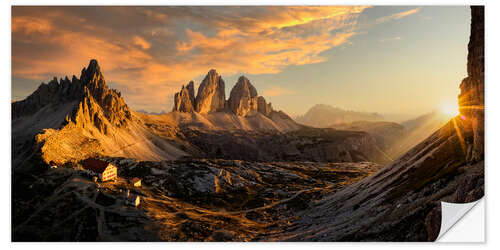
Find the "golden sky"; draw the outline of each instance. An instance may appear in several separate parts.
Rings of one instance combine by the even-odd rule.
[[[361,6],[281,7],[100,7],[12,7],[12,51],[13,99],[22,99],[36,88],[42,81],[46,82],[54,76],[61,77],[75,75],[79,77],[82,68],[93,58],[98,60],[106,79],[111,86],[122,91],[127,102],[132,108],[156,111],[172,109],[172,94],[193,79],[199,84],[200,79],[212,68],[221,73],[226,81],[227,94],[240,74],[248,75],[261,94],[277,102],[279,107],[291,113],[300,113],[314,104],[318,96],[324,95],[324,89],[319,94],[309,89],[327,84],[324,76],[316,78],[312,73],[315,65],[325,68],[328,63],[341,63],[348,55],[339,56],[332,52],[348,49],[355,49],[366,41],[356,42],[356,37],[369,37],[378,44],[405,41],[403,34],[385,34],[382,38],[371,35],[391,25],[418,15],[419,21],[436,19],[440,17],[423,15],[422,7],[376,8]],[[340,103],[320,98],[321,102],[336,106],[383,112],[396,112],[399,110],[376,107],[370,110],[371,105],[350,104],[344,100]],[[306,82],[284,81],[294,75],[294,71],[306,70],[312,77]],[[324,73],[332,84],[327,90],[335,91],[339,78],[327,69]],[[425,40],[422,45],[414,44],[415,48],[405,48],[417,52],[420,46],[429,46]],[[382,82],[378,80],[364,84],[381,86]],[[307,103],[307,107],[298,107],[297,99]],[[354,95],[352,91],[344,90],[346,95]],[[411,28],[418,24],[414,22],[405,27]],[[456,72],[458,80],[462,76],[463,72]],[[469,37],[465,29],[462,33],[464,38]],[[468,22],[468,17],[464,15],[463,22]],[[395,27],[395,32],[405,28]],[[407,112],[418,112],[407,108]],[[353,65],[346,71],[351,72]]]

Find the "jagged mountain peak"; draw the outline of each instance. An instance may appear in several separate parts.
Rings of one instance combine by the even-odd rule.
[[[256,97],[258,94],[256,88],[253,86],[248,78],[242,75],[243,76],[240,76],[236,84],[233,88],[231,92],[232,94],[233,90],[235,91],[243,91],[248,92],[249,96],[252,97]]]
[[[121,127],[127,124],[127,120],[131,118],[130,110],[121,95],[121,93],[114,89],[110,89],[107,85],[97,60],[93,59],[89,63],[88,67],[83,69],[80,80],[83,84],[83,98],[80,102],[79,109],[86,108],[89,112],[80,112],[77,110],[73,115],[75,122],[79,121],[91,121],[102,132],[106,133],[108,130],[101,124],[105,124],[104,119],[105,119],[113,126]],[[90,117],[81,118],[77,118],[78,115],[85,115]]]
[[[61,123],[73,122],[79,126],[86,126],[82,122],[91,121],[102,133],[107,131],[102,124],[106,124],[105,120],[113,126],[124,126],[131,117],[130,110],[118,91],[109,88],[106,83],[97,60],[92,59],[86,68],[83,68],[80,79],[73,75],[71,82],[67,76],[59,80],[55,77],[47,83],[42,83],[35,92],[23,100],[12,103],[12,117],[15,119],[25,116],[30,116],[47,107],[57,109],[65,105],[75,105],[73,111],[67,115],[66,121]],[[82,114],[89,117],[81,117]]]
[[[209,76],[215,75],[213,76],[218,76],[218,74],[216,70],[217,69],[210,69],[207,74],[207,76],[211,75]]]
[[[221,76],[212,68],[205,77],[201,83],[199,87],[195,102],[195,111],[201,113],[207,113],[221,111],[225,108],[225,84]]]
[[[58,81],[57,77],[55,77],[47,83],[42,82],[34,92],[23,100],[11,103],[12,111],[12,118],[15,119],[25,116],[29,116],[34,114],[41,109],[50,105],[58,105],[79,100],[83,94],[81,81],[74,76],[71,81],[66,77]]]
[[[81,75],[80,78],[82,81],[87,83],[92,81],[93,80],[100,80],[104,83],[104,78],[101,71],[100,67],[96,59],[91,59],[88,66],[87,67],[82,69]]]
[[[102,96],[106,92],[107,92],[109,88],[106,83],[105,79],[101,71],[101,69],[96,59],[91,59],[87,68],[83,68],[81,73],[80,80],[84,85],[88,87],[93,96],[99,99],[99,96]]]
[[[235,85],[230,92],[230,96],[227,102],[227,105],[230,111],[235,114],[241,116],[246,116],[244,115],[255,113],[258,109],[257,91],[255,88],[245,76],[241,76]]]
[[[195,108],[194,84],[194,83],[195,82],[191,81],[185,86],[183,85],[180,92],[176,93],[174,96],[174,106],[173,111],[189,112],[193,112]]]
[[[221,76],[217,73],[215,69],[211,69],[207,74],[201,83],[198,89],[198,94],[194,97],[194,82],[192,81],[186,86],[182,86],[180,91],[174,94],[174,104],[173,111],[185,112],[211,113],[224,111],[240,116],[254,115],[260,112],[266,116],[270,116],[273,111],[271,104],[266,103],[265,98],[258,95],[257,89],[253,86],[249,79],[243,75],[239,77],[236,83],[232,89],[228,100],[225,99],[225,83]]]

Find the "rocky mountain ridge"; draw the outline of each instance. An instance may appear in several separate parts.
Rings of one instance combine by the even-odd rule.
[[[58,81],[56,77],[47,84],[42,83],[37,90],[25,99],[11,104],[13,120],[26,116],[32,115],[46,106],[63,104],[73,102],[78,103],[72,111],[66,115],[66,123],[71,122],[83,127],[85,123],[92,124],[102,132],[107,133],[108,122],[114,126],[126,126],[127,120],[131,119],[130,110],[118,91],[108,87],[96,60],[91,60],[87,68],[83,68],[79,79],[73,75],[71,82],[67,77]]]
[[[182,87],[180,91],[174,94],[174,104],[173,111],[184,112],[190,113],[195,112],[203,114],[218,112],[225,112],[234,114],[238,116],[249,116],[254,115],[258,112],[269,117],[273,111],[271,103],[266,103],[264,96],[259,96],[256,89],[251,83],[247,77],[243,76],[239,77],[238,81],[232,89],[228,100],[225,99],[225,83],[221,76],[213,69],[208,72],[198,89],[198,94],[194,96],[194,82],[190,81],[188,85]]]
[[[91,60],[87,68],[83,68],[80,81],[84,83],[83,90],[84,94],[75,113],[72,115],[71,119],[75,124],[83,126],[86,124],[93,124],[100,131],[106,135],[108,132],[108,123],[112,126],[118,127],[127,126],[127,121],[131,119],[131,112],[121,95],[117,90],[111,89],[107,86],[105,79],[96,60]]]
[[[38,89],[24,100],[12,103],[12,155],[14,167],[28,167],[27,160],[40,157],[46,163],[53,162],[59,164],[77,161],[97,155],[124,156],[133,156],[139,159],[173,159],[186,154],[171,144],[171,138],[167,138],[156,135],[143,126],[141,121],[128,106],[118,90],[109,88],[96,60],[90,60],[88,67],[82,69],[80,80],[74,76],[71,82],[67,79],[59,81],[53,80],[48,84],[42,83]]]
[[[33,114],[47,105],[54,104],[65,103],[78,100],[83,96],[83,90],[81,81],[73,75],[71,82],[67,77],[58,81],[56,77],[47,83],[43,83],[30,95],[25,99],[21,101],[16,101],[11,104],[12,112],[12,119],[16,119],[20,117]]]
[[[298,123],[310,126],[322,128],[327,127],[334,125],[359,121],[381,121],[386,120],[379,114],[375,113],[363,112],[344,110],[343,109],[324,104],[317,104],[312,107],[303,115],[295,117],[295,119]]]
[[[224,91],[224,82],[214,69],[210,71],[201,84],[196,97],[192,80],[175,95],[175,109],[187,111],[155,115],[136,112],[129,108],[119,92],[109,88],[96,60],[91,60],[87,68],[83,68],[80,79],[73,77],[73,82],[64,81],[41,85],[38,91],[22,101],[13,103],[12,137],[14,166],[20,165],[33,155],[39,155],[47,163],[64,164],[68,162],[76,162],[88,157],[99,156],[127,157],[139,160],[174,160],[180,157],[219,158],[241,160],[270,161],[285,161],[296,160],[322,162],[351,162],[370,161],[382,164],[389,161],[382,149],[380,143],[367,133],[317,129],[299,125],[282,111],[274,111],[246,77],[240,77],[226,102]],[[40,99],[45,90],[46,86],[50,86],[51,99]],[[38,107],[29,109],[29,104]]]

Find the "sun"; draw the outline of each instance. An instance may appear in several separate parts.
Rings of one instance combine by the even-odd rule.
[[[446,115],[453,117],[459,115],[459,111],[458,102],[455,100],[445,100],[447,101],[443,101],[440,105],[440,109],[439,107],[440,112]]]

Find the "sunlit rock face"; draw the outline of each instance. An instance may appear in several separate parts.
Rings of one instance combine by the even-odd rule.
[[[194,84],[194,83],[195,82],[191,81],[190,81],[188,85],[185,88],[183,85],[181,91],[175,94],[174,97],[174,106],[173,111],[186,112],[193,112],[195,108]]]
[[[108,134],[108,126],[122,127],[126,125],[131,116],[130,110],[121,95],[121,93],[114,89],[110,89],[106,83],[106,82],[99,66],[97,60],[91,60],[87,68],[82,69],[80,80],[82,84],[82,90],[83,94],[81,98],[80,102],[74,111],[70,120],[80,127],[84,127],[93,124],[101,133]]]
[[[270,118],[274,110],[273,109],[271,103],[267,103],[264,97],[258,95],[257,90],[245,76],[240,77],[230,93],[229,99],[226,102],[225,95],[225,83],[219,74],[212,68],[208,73],[200,85],[196,97],[194,94],[194,83],[192,80],[185,88],[183,85],[182,90],[174,94],[174,104],[173,111],[190,113],[195,112],[203,114],[218,112],[224,112],[240,116],[253,116],[259,113]]]
[[[78,103],[69,115],[68,113],[67,122],[71,121],[82,127],[92,124],[101,132],[106,133],[107,124],[120,127],[125,125],[131,117],[130,111],[124,100],[121,96],[121,93],[108,87],[99,67],[97,60],[91,60],[87,68],[82,69],[80,79],[73,76],[71,82],[67,77],[59,81],[54,77],[48,84],[42,83],[36,91],[24,100],[12,103],[12,117],[15,119],[25,116],[31,115],[43,108],[50,105],[55,106],[71,102],[76,102]]]
[[[195,111],[199,113],[208,113],[220,111],[224,110],[225,104],[225,84],[223,80],[219,74],[213,69],[208,72],[198,89],[198,93],[196,99]]]
[[[476,161],[484,159],[484,6],[471,6],[471,33],[468,48],[468,55],[467,68],[468,76],[462,82],[460,86],[461,92],[459,96],[460,115],[464,125],[473,132],[473,141],[467,142],[467,161]]]
[[[230,96],[227,103],[228,105],[228,109],[233,113],[240,116],[245,116],[245,115],[257,112],[258,106],[257,95],[257,91],[247,78],[243,76],[241,76],[236,84],[231,91]]]

